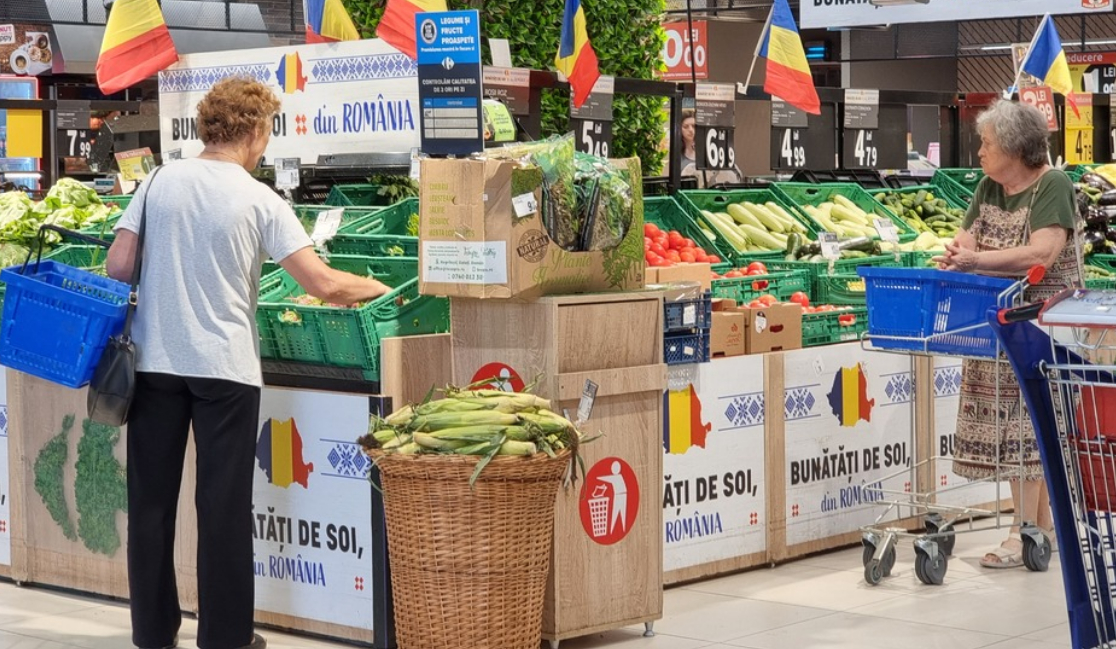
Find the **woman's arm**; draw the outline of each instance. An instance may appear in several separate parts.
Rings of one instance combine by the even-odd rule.
[[[996,251],[976,251],[966,247],[957,241],[947,246],[945,256],[935,258],[940,268],[953,271],[995,274],[1017,274],[1024,273],[1038,264],[1048,268],[1053,265],[1064,248],[1068,239],[1068,231],[1059,225],[1052,225],[1033,231],[1027,244],[1019,247]]]
[[[130,282],[135,262],[135,255],[137,247],[138,235],[127,229],[121,228],[116,231],[116,237],[109,249],[106,260],[106,271],[109,277],[124,282]]]

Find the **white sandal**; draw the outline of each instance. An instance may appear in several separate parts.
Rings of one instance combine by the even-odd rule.
[[[992,569],[1007,569],[1019,567],[1024,564],[1022,556],[1022,540],[1018,538],[1012,537],[1003,542],[1000,546],[987,553],[979,562],[981,566]],[[1019,543],[1018,549],[1013,549],[1007,546],[1008,543]]]

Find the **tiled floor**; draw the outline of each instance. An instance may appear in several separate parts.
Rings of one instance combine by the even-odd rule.
[[[902,542],[893,575],[875,588],[864,583],[859,547],[806,558],[771,569],[761,569],[666,590],[663,619],[655,624],[656,637],[642,638],[642,625],[562,642],[562,649],[697,649],[702,648],[769,649],[874,648],[883,649],[1063,649],[1070,644],[1057,554],[1047,573],[1032,573],[1023,568],[1001,571],[984,570],[976,564],[980,556],[1003,538],[1003,531],[989,530],[959,535],[943,587],[924,586],[915,577],[910,542]],[[131,647],[127,607],[113,603],[0,582],[0,649],[123,649]],[[349,646],[263,630],[274,649],[343,647]],[[194,649],[196,623],[188,618],[183,624],[181,648]]]

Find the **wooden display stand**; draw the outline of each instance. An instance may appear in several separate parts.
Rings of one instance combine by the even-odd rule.
[[[527,382],[538,380],[537,393],[552,399],[557,410],[567,409],[573,419],[588,379],[598,385],[595,403],[584,429],[589,433],[604,432],[604,436],[582,447],[581,454],[591,478],[560,492],[556,513],[555,536],[543,618],[543,636],[555,647],[560,640],[639,623],[650,625],[662,616],[663,558],[662,481],[662,402],[667,378],[662,359],[662,294],[646,293],[548,297],[529,303],[488,300],[453,299],[451,310],[455,384],[469,384],[497,363]],[[591,526],[588,501],[596,497],[598,507],[609,490],[602,488],[623,465],[629,466],[637,484],[627,484],[627,507],[612,502],[607,526]],[[606,475],[602,482],[593,478],[595,466]],[[622,519],[626,531],[615,526]]]
[[[82,533],[76,489],[80,448],[86,411],[86,389],[75,390],[8,369],[9,456],[11,488],[12,555],[11,578],[17,582],[49,585],[126,599],[128,595],[126,556],[127,514],[123,511],[115,511],[115,525],[120,545],[110,552],[91,550],[83,540],[92,536]],[[180,600],[184,609],[197,610],[196,567],[196,511],[193,504],[194,478],[191,470],[184,473],[179,505],[175,551],[176,574]],[[61,464],[62,507],[74,530],[68,539],[61,524],[53,519],[36,487],[36,461],[48,462],[43,449],[64,430],[64,421],[70,417],[74,420],[66,436],[65,457]],[[126,429],[122,429],[112,454],[123,469],[126,455]],[[187,466],[192,468],[195,462],[192,442],[187,449]]]

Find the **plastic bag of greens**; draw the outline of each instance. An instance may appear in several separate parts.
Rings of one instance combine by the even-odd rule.
[[[574,156],[575,170],[575,185],[577,189],[579,219],[582,225],[578,250],[587,251],[609,250],[619,245],[627,233],[632,221],[633,204],[632,189],[625,174],[612,165],[607,159],[577,152]]]
[[[543,222],[551,239],[561,248],[571,251],[579,250],[582,225],[581,214],[577,208],[578,201],[574,170],[574,142],[572,133],[529,143],[522,143],[486,151],[487,156],[497,159],[509,159],[538,167],[542,176],[542,199],[540,207]]]

